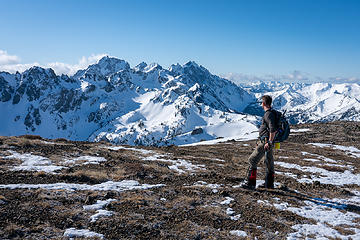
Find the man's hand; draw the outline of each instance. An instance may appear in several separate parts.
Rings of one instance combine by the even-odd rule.
[[[276,132],[272,132],[274,133],[270,133],[269,138],[270,144],[268,141],[264,146],[264,150],[267,151],[271,148],[272,144],[276,134]]]
[[[264,146],[264,150],[267,151],[270,149],[271,145],[268,143],[267,142]]]

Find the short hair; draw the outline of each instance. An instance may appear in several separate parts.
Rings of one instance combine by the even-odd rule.
[[[272,102],[272,97],[268,95],[263,95],[261,98],[265,105],[270,106],[271,106]]]

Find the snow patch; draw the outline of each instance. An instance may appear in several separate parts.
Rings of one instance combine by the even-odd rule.
[[[307,132],[312,131],[312,130],[308,128],[303,128],[305,129],[291,129],[290,132],[293,133]]]
[[[241,217],[241,214],[236,214],[238,215],[232,216],[229,218],[234,221],[238,221]]]
[[[226,210],[226,214],[228,215],[232,215],[236,212],[231,208],[227,208]]]
[[[45,141],[41,141],[41,143],[49,145],[54,145],[57,143]]]
[[[319,162],[320,160],[319,159],[305,158],[302,160],[306,161],[315,162]]]
[[[206,170],[204,165],[197,165],[183,159],[178,159],[176,160],[164,159],[168,157],[167,155],[161,155],[155,152],[156,151],[127,147],[121,146],[111,147],[107,147],[107,146],[103,148],[105,148],[117,151],[118,150],[127,150],[139,152],[142,156],[143,154],[142,160],[147,161],[157,161],[171,164],[168,168],[177,172],[181,174],[183,174],[187,172],[193,172],[201,170]],[[217,160],[220,161],[224,161],[222,160]]]
[[[73,238],[81,237],[90,238],[98,238],[102,239],[104,238],[103,234],[96,233],[91,231],[87,229],[82,229],[68,228],[70,229],[66,229],[66,230],[64,233],[64,237]]]
[[[206,170],[205,167],[205,165],[197,165],[193,164],[190,162],[183,159],[179,159],[175,160],[164,159],[163,157],[167,157],[164,155],[160,155],[156,154],[154,155],[146,157],[145,157],[141,160],[148,161],[158,161],[173,164],[167,167],[170,169],[176,171],[181,174],[183,174],[187,172],[185,171],[192,172],[193,172],[201,170]]]
[[[91,205],[87,205],[83,206],[84,210],[98,210],[103,208],[111,202],[114,201],[116,201],[116,199],[109,199],[105,200],[97,200],[97,202],[95,204]]]
[[[102,147],[104,148],[116,151],[119,150],[127,150],[139,152],[144,155],[152,154],[156,154],[156,152],[149,150],[134,148],[130,147],[118,146],[111,146],[109,147],[107,146]]]
[[[141,184],[134,180],[125,180],[120,182],[116,182],[110,181],[99,184],[92,185],[82,184],[63,183],[45,184],[14,184],[0,185],[0,188],[5,189],[3,188],[12,189],[40,189],[55,190],[78,191],[84,191],[86,190],[91,191],[116,191],[121,192],[131,190],[142,190],[157,187],[161,187],[165,184],[148,185],[150,184]]]
[[[275,162],[275,164],[280,166],[284,168],[292,169],[296,169],[301,171],[306,172],[312,173],[310,178],[308,178],[304,176],[300,179],[298,179],[296,175],[293,175],[293,176],[289,174],[289,176],[293,177],[299,181],[299,182],[312,183],[316,181],[318,181],[323,184],[330,184],[334,185],[341,186],[348,184],[354,184],[360,186],[360,174],[353,174],[351,171],[347,170],[343,171],[345,172],[334,172],[326,170],[321,168],[315,167],[311,167],[305,166],[305,167],[295,164],[288,163],[282,162]],[[315,173],[317,173],[321,175],[319,176],[315,175]]]
[[[331,144],[317,143],[308,143],[311,145],[322,148],[326,147],[334,149],[343,151],[348,154],[355,158],[360,158],[360,150],[358,148],[351,146],[344,146]]]
[[[329,238],[352,239],[350,238],[356,239],[360,237],[360,229],[357,228],[357,224],[353,220],[359,219],[360,215],[356,213],[347,211],[342,213],[340,204],[336,203],[333,198],[333,200],[329,200],[315,199],[319,201],[303,201],[307,205],[299,208],[297,207],[289,207],[289,203],[278,204],[274,204],[275,207],[281,210],[287,210],[292,212],[300,216],[307,218],[316,220],[317,224],[314,225],[310,224],[299,224],[291,227],[298,232],[289,234],[288,239],[296,239],[303,238],[310,235],[316,235],[315,239],[325,238]],[[353,235],[347,235],[345,236],[333,228],[337,226],[340,226],[351,230],[356,233]]]
[[[8,152],[12,154],[8,156],[2,158],[5,159],[18,159],[23,161],[21,165],[13,167],[12,171],[35,171],[39,172],[41,171],[56,174],[56,170],[57,171],[68,167],[65,166],[53,165],[51,160],[45,157],[34,155],[30,153],[22,154],[9,150]],[[70,165],[77,165],[84,164],[82,165],[93,164],[97,164],[107,161],[104,157],[86,156],[81,156],[73,159],[66,159],[60,162],[61,164]]]
[[[236,221],[240,219],[241,218],[241,214],[234,215],[235,213],[235,211],[231,208],[227,208],[226,210],[226,214],[229,215],[230,215],[230,219]],[[233,200],[234,202],[234,199],[230,197],[226,197],[226,200],[225,200],[219,203],[222,205],[229,205]]]
[[[193,185],[195,186],[199,186],[203,187],[201,186],[207,187],[211,189],[212,189],[213,194],[214,193],[217,193],[218,192],[218,188],[221,188],[222,186],[222,184],[209,184],[206,182],[202,181],[198,181]]]
[[[2,158],[5,159],[18,159],[24,162],[19,166],[16,166],[12,169],[10,170],[17,171],[38,171],[36,172],[43,171],[49,173],[56,173],[54,172],[65,168],[62,166],[52,165],[52,164],[51,160],[45,157],[34,155],[28,153],[24,154],[22,154],[9,150],[8,152],[12,154],[12,155],[4,157]]]
[[[242,237],[247,237],[247,233],[245,231],[239,230],[233,230],[229,232],[231,233],[230,234],[235,236]]]
[[[63,162],[66,164],[80,164],[78,163],[79,161],[82,165],[95,164],[99,164],[100,162],[104,162],[108,161],[106,159],[102,157],[88,156],[80,156],[80,157],[72,159],[68,159]]]
[[[244,134],[243,136],[238,136],[225,137],[217,139],[210,140],[197,142],[189,144],[182,144],[178,146],[180,147],[195,146],[208,145],[212,145],[225,142],[234,140],[237,141],[247,141],[256,140],[258,137],[258,132],[252,132],[248,134]],[[246,146],[245,143],[244,146]]]
[[[322,160],[326,162],[337,163],[337,161],[323,156],[316,154],[305,152],[301,152],[303,156],[309,155],[315,157],[316,157],[320,160]],[[315,159],[312,159],[309,161],[313,160]]]
[[[228,205],[229,204],[233,201],[234,201],[234,199],[230,197],[226,197],[226,200],[222,201],[220,204],[224,205]]]
[[[100,217],[107,216],[111,216],[115,213],[113,211],[103,210],[101,209],[96,211],[98,212],[90,217],[90,222],[96,222]]]

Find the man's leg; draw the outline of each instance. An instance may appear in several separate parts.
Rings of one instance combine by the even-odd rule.
[[[264,150],[264,144],[262,143],[258,143],[255,149],[248,159],[250,167],[249,166],[247,181],[244,186],[244,187],[248,188],[253,189],[256,187],[256,181],[257,165],[261,159],[264,155],[265,151]]]
[[[250,165],[250,169],[256,169],[259,162],[264,155],[265,154],[264,145],[266,144],[262,143],[258,143],[252,154],[250,156],[248,160]]]
[[[265,157],[265,162],[267,170],[266,169],[265,186],[267,188],[274,188],[274,162],[273,153],[273,149],[272,147],[266,152]]]

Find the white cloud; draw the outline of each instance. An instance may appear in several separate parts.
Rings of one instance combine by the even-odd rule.
[[[79,61],[78,63],[73,65],[59,62],[50,63],[46,64],[46,67],[52,68],[55,72],[57,74],[66,74],[70,76],[74,74],[79,70],[81,69],[85,69],[90,65],[96,63],[103,57],[109,55],[107,54],[92,54],[91,56],[87,57],[83,56]]]
[[[0,66],[3,65],[7,65],[16,64],[20,62],[20,58],[18,56],[12,55],[8,55],[8,53],[6,51],[0,50]]]
[[[223,77],[230,80],[237,84],[253,82],[262,81],[266,82],[270,81],[291,83],[294,82],[310,83],[317,82],[327,82],[331,83],[348,82],[359,82],[359,78],[355,78],[335,77],[324,78],[312,75],[309,73],[297,70],[295,70],[287,74],[269,74],[260,76],[252,75],[248,75],[240,73],[231,73],[220,75]]]
[[[288,73],[290,74],[284,74],[280,75],[272,74],[265,75],[262,80],[269,81],[290,82],[312,82],[321,80],[321,78],[316,77],[311,75],[311,74],[297,70],[293,70],[295,71]]]
[[[288,74],[277,75],[275,74],[269,74],[261,76],[243,74],[241,73],[232,73],[224,74],[220,75],[220,76],[229,80],[237,84],[256,82],[261,81],[265,82],[272,81],[279,82],[296,83],[300,82],[305,83],[324,82],[329,83],[360,83],[360,78],[356,77],[331,77],[325,78],[312,75],[309,73],[296,70]]]
[[[55,73],[59,75],[62,74],[73,75],[71,74],[75,71],[76,73],[75,67],[74,69],[73,65],[68,64],[59,62],[55,62],[53,63],[49,63],[45,66],[48,68],[52,68],[55,72]]]
[[[291,73],[287,75],[283,75],[282,78],[284,79],[288,79],[296,81],[306,81],[310,79],[311,77],[309,73],[302,72],[297,70],[296,70]]]
[[[50,63],[42,64],[36,62],[32,63],[20,63],[20,57],[13,55],[8,55],[6,51],[0,50],[0,71],[4,71],[12,73],[19,72],[23,72],[33,66],[39,66],[45,68],[52,68],[58,75],[62,74],[66,74],[70,76],[74,74],[81,69],[85,69],[91,64],[97,63],[101,58],[108,54],[93,54],[88,57],[83,56],[76,64],[70,64],[59,62],[54,62]]]
[[[265,80],[262,78],[254,75],[250,75],[239,73],[229,73],[225,74],[220,74],[220,77],[222,77],[231,81],[235,83],[240,83],[249,82]]]
[[[347,78],[343,77],[330,77],[329,80],[329,82],[338,83],[360,83],[360,78],[352,77]]]
[[[96,54],[98,55],[93,54],[89,57],[87,57],[87,58],[83,56],[80,60],[78,66],[79,64],[79,67],[83,68],[89,66],[87,65],[93,64],[97,62],[102,58],[105,56],[109,55],[107,54]]]
[[[3,71],[12,73],[16,73],[17,71],[21,73],[30,68],[34,66],[42,66],[39,63],[35,62],[36,63],[22,64],[16,64],[4,65],[0,65],[0,71]]]

